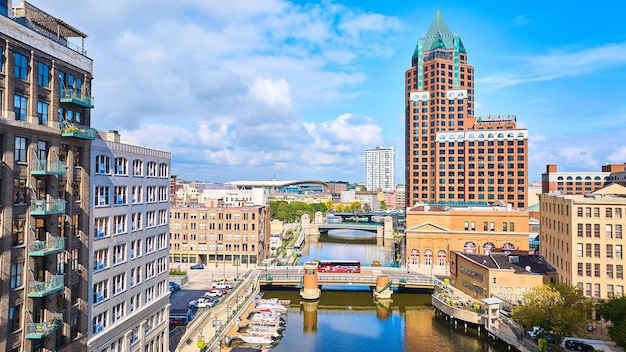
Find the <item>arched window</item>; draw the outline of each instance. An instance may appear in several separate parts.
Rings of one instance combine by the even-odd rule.
[[[420,255],[419,250],[415,249],[412,249],[410,253],[410,255],[409,264],[414,265],[420,264],[419,263],[419,257]]]
[[[128,162],[126,158],[122,157],[117,157],[115,160],[115,174],[118,175],[128,175]]]
[[[515,246],[511,243],[507,242],[502,245],[501,249],[505,251],[510,251],[515,250]]]
[[[491,253],[495,248],[495,245],[491,242],[487,242],[483,244],[483,254],[487,255]]]
[[[441,266],[445,266],[446,264],[447,256],[447,252],[444,250],[439,250],[438,252],[437,261],[437,265]]]
[[[477,246],[476,245],[474,242],[466,242],[464,245],[464,252],[467,253],[475,254]]]
[[[95,173],[98,174],[110,174],[110,157],[106,155],[97,155],[95,161]]]
[[[433,264],[432,260],[433,254],[433,253],[430,249],[426,249],[424,253],[424,264],[427,266],[432,266]]]

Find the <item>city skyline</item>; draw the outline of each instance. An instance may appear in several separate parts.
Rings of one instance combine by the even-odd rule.
[[[418,39],[425,34],[436,11],[440,9],[452,32],[461,36],[476,72],[476,115],[514,114],[529,133],[529,181],[539,180],[546,164],[557,163],[560,170],[598,170],[602,164],[626,162],[626,131],[621,128],[620,115],[626,108],[617,86],[626,73],[626,35],[618,28],[622,4],[594,8],[533,2],[524,4],[472,3],[385,4],[353,1],[312,3],[283,1],[218,3],[191,0],[184,5],[168,2],[70,2],[33,4],[89,33],[87,50],[94,63],[93,95],[96,99],[92,127],[119,130],[128,140],[172,152],[172,172],[182,178],[216,182],[249,179],[339,179],[351,182],[363,182],[363,150],[382,144],[404,153],[404,117],[401,82]],[[404,175],[403,158],[399,157],[395,174]],[[396,176],[396,183],[404,183],[403,176]]]

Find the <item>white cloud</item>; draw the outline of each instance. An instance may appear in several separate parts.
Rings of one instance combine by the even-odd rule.
[[[607,161],[611,163],[617,164],[621,164],[626,163],[626,146],[622,145],[614,148],[612,153],[607,156]]]
[[[626,66],[626,43],[617,43],[588,48],[570,47],[552,51],[544,54],[537,54],[516,59],[520,65],[511,65],[515,73],[507,72],[500,72],[487,77],[478,78],[476,82],[490,84],[498,88],[533,82],[542,82],[564,77],[578,76],[597,71]]]

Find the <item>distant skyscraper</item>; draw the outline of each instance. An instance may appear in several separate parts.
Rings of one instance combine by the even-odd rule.
[[[511,115],[474,117],[474,68],[467,63],[467,52],[459,36],[452,34],[438,10],[425,37],[419,39],[412,57],[412,67],[405,72],[405,163],[406,205],[410,207],[419,202],[448,202],[489,203],[500,201],[511,204],[517,208],[525,208],[528,204],[526,199],[528,155],[527,130],[516,127],[516,117]]]
[[[387,192],[393,192],[395,185],[395,149],[392,147],[385,147],[381,146],[371,149],[367,149],[365,152],[365,177],[366,189],[369,191],[381,190]]]

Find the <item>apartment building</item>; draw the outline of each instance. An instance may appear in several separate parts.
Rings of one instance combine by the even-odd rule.
[[[395,148],[380,146],[378,147],[365,150],[365,182],[366,190],[371,191],[393,192],[395,185]]]
[[[216,207],[189,205],[187,206],[173,206],[170,210],[170,261],[173,267],[191,265],[198,263],[218,266],[223,265],[255,265],[266,258],[270,241],[270,206]]]
[[[557,171],[557,164],[548,164],[546,167],[546,172],[542,174],[542,193],[580,194],[591,193],[608,185],[614,183],[620,184],[626,187],[626,164],[613,164],[603,165],[600,171],[583,172],[577,171]]]
[[[484,204],[500,201],[508,203],[519,209],[527,207],[526,193],[528,161],[528,134],[526,129],[517,127],[517,119],[515,115],[475,116],[474,90],[475,72],[473,66],[468,64],[468,54],[459,36],[452,33],[438,10],[426,34],[419,39],[412,57],[412,66],[405,73],[405,166],[406,204],[410,207],[422,202],[469,202]]]
[[[529,247],[529,215],[527,211],[516,210],[509,206],[469,206],[463,207],[437,206],[425,204],[421,204],[406,211],[406,263],[411,266],[415,265],[419,267],[448,267],[451,250],[472,254],[481,254],[485,255],[497,252],[520,253],[528,253]]]
[[[624,266],[623,253],[624,247],[623,230],[626,207],[626,187],[613,184],[586,195],[568,195],[547,193],[540,195],[541,216],[540,221],[540,253],[556,268],[559,281],[582,289],[586,296],[596,299],[603,299],[624,294]]]
[[[89,208],[91,201],[89,189],[90,143],[97,133],[90,126],[94,100],[91,94],[93,63],[82,46],[87,35],[63,21],[24,1],[18,2],[0,0],[0,126],[0,213],[2,248],[0,255],[0,310],[4,312],[0,319],[0,351],[85,351],[88,327],[89,237]]]
[[[88,320],[89,324],[87,351],[107,352],[136,351],[166,351],[169,347],[169,294],[168,275],[170,171],[171,157],[170,153],[123,143],[117,131],[101,132],[99,137],[91,143],[91,192],[90,221],[93,226],[88,238],[89,262]]]

